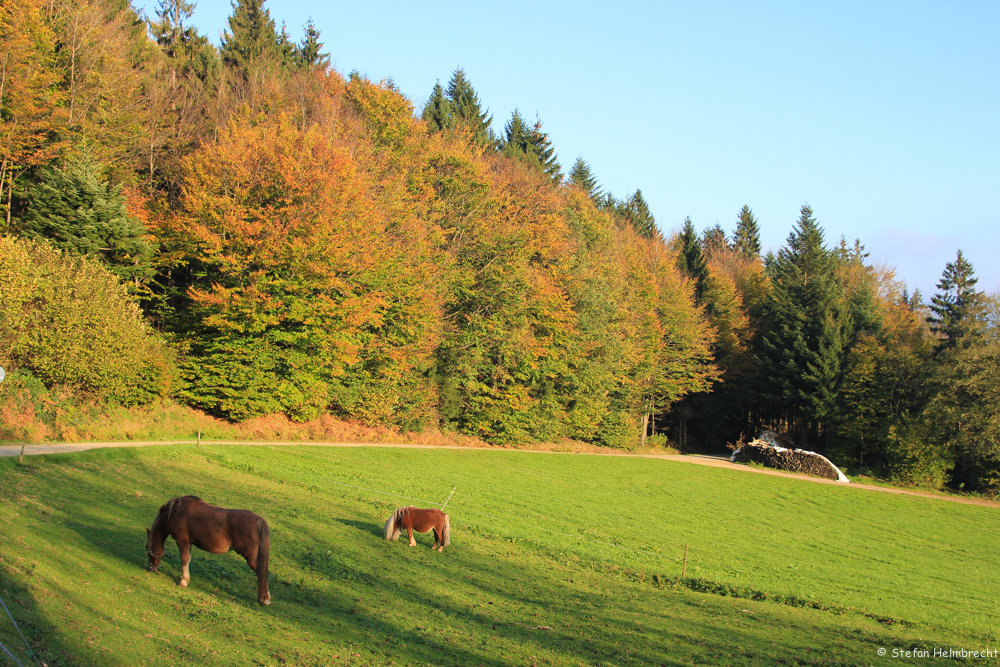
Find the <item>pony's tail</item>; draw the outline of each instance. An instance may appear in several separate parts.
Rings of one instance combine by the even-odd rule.
[[[256,570],[258,581],[258,601],[263,604],[270,605],[270,598],[268,586],[268,567],[270,543],[269,528],[265,520],[261,517],[257,522],[259,540],[257,554]]]
[[[445,520],[442,537],[443,541],[443,546],[450,546],[450,517],[445,513]]]
[[[385,540],[390,541],[397,541],[399,537],[400,533],[397,523],[397,519],[400,511],[396,509],[387,521],[385,525]]]

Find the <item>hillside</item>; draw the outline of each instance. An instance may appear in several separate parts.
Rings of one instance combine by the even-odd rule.
[[[0,461],[0,583],[0,594],[49,665],[230,664],[579,664],[885,664],[877,648],[987,647],[995,640],[997,585],[990,566],[1000,535],[990,527],[996,509],[882,494],[650,459],[519,453],[511,451],[209,446],[203,445],[111,450]],[[144,531],[165,499],[192,492],[220,505],[251,508],[269,520],[272,532],[271,607],[256,605],[253,575],[239,556],[193,553],[191,587],[176,587],[180,564],[171,541],[160,573],[145,571]],[[419,549],[382,541],[382,524],[394,506],[442,504],[456,486],[446,509],[453,520],[453,545],[440,554],[431,551],[429,536],[418,536]],[[0,642],[16,651],[20,641],[9,626],[0,626]],[[684,544],[689,544],[687,579],[678,586]]]

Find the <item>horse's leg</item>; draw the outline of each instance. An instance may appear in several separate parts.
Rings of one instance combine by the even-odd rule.
[[[181,559],[182,567],[182,576],[179,585],[183,587],[187,586],[190,580],[189,565],[191,557],[191,548],[190,543],[184,542],[182,543],[178,543]]]
[[[415,540],[413,536],[413,528],[412,524],[407,526],[407,530],[409,538],[409,547],[413,547],[417,546]]]
[[[434,527],[433,532],[435,540],[432,549],[436,550],[443,551],[443,538],[440,527]]]
[[[255,546],[249,548],[244,551],[246,552],[240,552],[240,555],[244,557],[247,563],[252,570],[256,573],[257,569],[256,565],[257,561],[257,547]]]

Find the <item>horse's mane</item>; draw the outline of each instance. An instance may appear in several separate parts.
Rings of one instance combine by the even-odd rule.
[[[169,520],[181,501],[188,500],[201,502],[201,498],[194,496],[179,496],[171,499],[161,506],[150,530],[155,533],[157,528],[161,521],[161,519],[165,522]]]

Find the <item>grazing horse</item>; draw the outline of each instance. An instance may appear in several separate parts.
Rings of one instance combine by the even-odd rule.
[[[146,530],[147,537],[146,546],[150,571],[157,571],[165,551],[166,537],[173,537],[179,549],[182,563],[182,575],[179,585],[186,587],[190,580],[189,566],[192,545],[211,553],[220,554],[233,550],[243,556],[252,570],[256,573],[258,581],[258,602],[267,605],[271,604],[268,586],[268,564],[270,541],[268,524],[263,518],[248,510],[220,508],[207,503],[195,496],[185,496],[171,499],[160,508],[151,528]]]
[[[394,511],[385,524],[385,540],[398,540],[401,530],[405,529],[409,536],[409,546],[415,547],[416,543],[413,536],[413,530],[423,533],[433,530],[435,538],[434,548],[440,551],[450,544],[450,520],[448,515],[437,509],[422,509],[412,506],[407,506]]]

